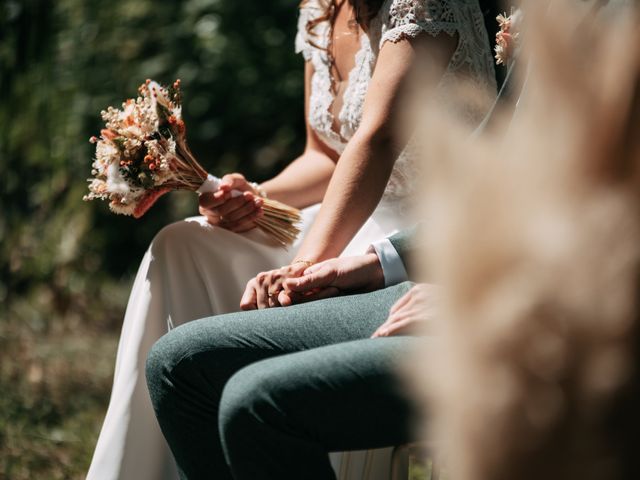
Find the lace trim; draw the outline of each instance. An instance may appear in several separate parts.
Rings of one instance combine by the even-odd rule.
[[[315,70],[311,80],[311,87],[309,119],[309,123],[316,132],[327,145],[340,155],[344,149],[348,140],[342,138],[333,129],[334,117],[331,111],[331,108],[334,101],[331,78],[328,62],[324,61],[317,61],[313,63]]]
[[[308,61],[312,59],[313,50],[317,50],[309,43],[307,36],[306,26],[309,20],[320,14],[318,6],[310,2],[305,7],[300,9],[297,27],[297,33],[295,39],[295,53],[302,53],[304,60]],[[323,35],[319,35],[319,41]]]
[[[443,32],[453,36],[459,30],[453,25],[435,24],[424,25],[416,24],[406,24],[394,28],[385,32],[384,33],[380,42],[380,49],[385,42],[397,43],[402,40],[414,38],[423,33],[427,33],[435,37]]]
[[[492,55],[487,44],[484,20],[476,0],[387,0],[371,23],[367,34],[361,35],[361,47],[356,55],[354,67],[349,74],[347,87],[343,96],[343,106],[337,115],[340,125],[339,133],[333,130],[334,118],[331,108],[335,100],[332,90],[329,60],[325,52],[309,44],[306,26],[308,20],[318,15],[320,11],[316,4],[309,3],[301,9],[296,40],[296,52],[301,52],[306,60],[312,62],[314,69],[311,85],[309,124],[328,147],[341,154],[360,124],[364,102],[379,51],[385,42],[395,43],[406,38],[414,38],[423,32],[436,36],[442,32],[459,37],[458,45],[441,82],[441,86],[446,87],[456,83],[461,73],[489,91],[495,91],[495,79]],[[409,196],[415,175],[415,160],[409,145],[398,157],[385,192],[385,199],[399,199]],[[317,35],[312,41],[321,47],[327,45],[329,26],[320,24],[316,28]],[[479,121],[486,112],[468,111],[470,121]]]
[[[365,33],[361,33],[361,46],[355,57],[355,64],[348,77],[348,84],[343,94],[343,105],[338,117],[340,122],[340,132],[343,139],[351,138],[357,129],[361,118],[364,102],[368,88],[368,82],[372,75],[375,63],[375,56],[371,48],[371,44],[369,38]]]

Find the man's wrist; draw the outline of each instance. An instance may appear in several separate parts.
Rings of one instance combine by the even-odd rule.
[[[408,280],[408,275],[401,258],[389,239],[386,238],[373,243],[367,250],[368,253],[375,252],[378,258],[383,274],[383,286],[388,287],[402,282]]]
[[[378,256],[375,251],[371,252],[367,252],[365,255],[366,260],[364,265],[367,265],[367,269],[366,273],[370,280],[370,290],[377,290],[381,289],[385,287],[385,281],[384,272]]]

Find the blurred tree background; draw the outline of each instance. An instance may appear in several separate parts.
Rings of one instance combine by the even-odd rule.
[[[113,0],[107,3],[91,0],[0,0],[0,392],[0,479],[84,478],[108,400],[117,338],[132,277],[146,246],[163,225],[198,212],[195,194],[175,193],[164,197],[141,221],[110,214],[105,203],[83,203],[93,150],[87,139],[100,130],[100,110],[135,95],[138,84],[150,77],[166,84],[181,77],[185,98],[184,108],[190,144],[200,160],[214,174],[240,171],[257,182],[270,176],[300,152],[303,144],[303,89],[302,60],[293,53],[297,0],[246,1],[228,0]]]

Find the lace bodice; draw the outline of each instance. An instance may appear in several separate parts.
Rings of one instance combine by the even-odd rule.
[[[451,35],[458,34],[458,44],[440,85],[449,83],[462,73],[483,88],[495,92],[495,79],[492,55],[487,44],[484,22],[477,0],[386,0],[377,15],[371,22],[367,32],[360,35],[360,49],[356,55],[354,67],[349,74],[347,86],[344,92],[342,108],[335,119],[331,108],[335,98],[332,90],[331,63],[325,48],[329,44],[330,26],[327,21],[318,24],[311,39],[306,29],[306,22],[321,15],[320,0],[312,0],[301,7],[296,40],[296,52],[302,53],[305,59],[314,66],[309,103],[309,124],[327,146],[341,154],[360,124],[365,96],[380,50],[386,42],[397,42],[406,38],[413,38],[423,32],[435,36],[443,32]],[[387,199],[408,196],[411,192],[411,178],[415,178],[412,157],[405,148],[397,160],[385,193]],[[340,132],[335,131],[333,126],[337,123]]]

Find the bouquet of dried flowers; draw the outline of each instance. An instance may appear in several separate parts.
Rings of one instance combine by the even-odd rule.
[[[496,35],[496,41],[495,52],[496,64],[501,65],[508,65],[512,58],[516,49],[519,45],[520,37],[520,29],[523,16],[521,9],[512,9],[510,15],[504,13],[497,16],[496,19],[498,22],[500,29]]]
[[[190,190],[200,193],[217,191],[221,180],[209,174],[197,161],[187,145],[185,124],[182,118],[180,80],[166,88],[148,79],[139,88],[139,97],[125,101],[120,109],[110,107],[100,113],[106,127],[101,130],[100,137],[91,137],[90,141],[96,145],[96,153],[89,185],[90,193],[84,197],[85,201],[96,199],[108,200],[110,209],[116,213],[140,217],[165,193],[175,190]],[[297,225],[301,218],[299,210],[265,197],[263,207],[264,215],[256,221],[257,226],[283,246],[290,245],[297,237],[300,231]],[[237,191],[233,191],[231,195],[242,195]]]

